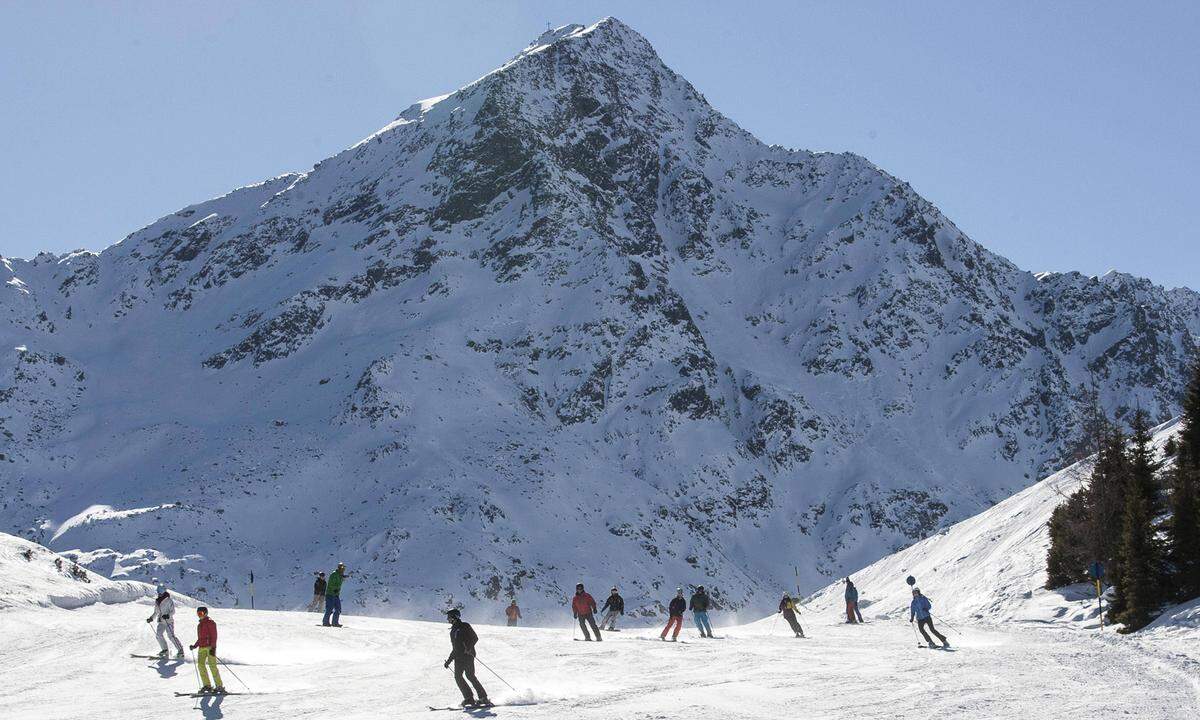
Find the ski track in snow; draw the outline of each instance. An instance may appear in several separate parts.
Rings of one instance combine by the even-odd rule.
[[[1195,717],[1200,710],[1200,693],[1187,667],[1127,642],[1067,629],[957,625],[961,633],[948,633],[956,653],[917,649],[912,629],[902,620],[876,620],[862,626],[841,625],[827,615],[801,617],[812,640],[792,640],[776,618],[719,630],[728,639],[708,643],[692,636],[688,645],[636,641],[657,632],[654,627],[608,635],[602,644],[570,642],[571,629],[512,628],[478,625],[480,658],[517,687],[515,694],[480,665],[479,676],[501,707],[468,713],[474,717],[555,718],[699,718],[824,717],[883,718],[1031,717],[1046,718],[1110,717],[1165,718]],[[193,662],[139,660],[127,655],[157,649],[144,618],[150,606],[141,602],[67,610],[22,609],[0,613],[0,666],[5,668],[6,693],[0,699],[0,717],[91,718],[338,718],[429,717],[427,706],[445,706],[459,699],[451,673],[441,667],[450,646],[444,624],[346,616],[343,630],[319,628],[314,614],[214,609],[220,629],[220,655],[257,694],[200,701],[172,695],[196,689]],[[191,621],[178,628],[185,643],[195,638]],[[230,690],[243,690],[230,671],[221,669]]]

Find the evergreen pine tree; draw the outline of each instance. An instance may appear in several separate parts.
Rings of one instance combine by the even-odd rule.
[[[1181,431],[1175,457],[1170,504],[1172,516],[1169,527],[1169,550],[1173,568],[1172,583],[1176,600],[1185,601],[1200,596],[1200,365],[1198,363],[1185,396]]]
[[[1162,549],[1158,539],[1155,521],[1160,505],[1158,488],[1155,477],[1156,465],[1152,449],[1148,416],[1139,409],[1135,415],[1132,426],[1133,431],[1127,455],[1125,505],[1122,520],[1120,540],[1114,577],[1114,594],[1110,607],[1110,619],[1125,625],[1125,633],[1141,629],[1156,616],[1161,602],[1160,590],[1163,571]]]
[[[1047,589],[1054,589],[1086,580],[1086,570],[1091,561],[1087,556],[1082,529],[1087,526],[1086,493],[1081,490],[1073,494],[1053,511],[1049,524],[1050,547],[1047,556]]]
[[[1110,621],[1123,624],[1123,632],[1132,632],[1145,627],[1157,613],[1159,602],[1157,597],[1158,579],[1154,570],[1154,533],[1145,497],[1137,492],[1128,492],[1125,509],[1119,556],[1119,571],[1116,576],[1115,589],[1109,612]]]

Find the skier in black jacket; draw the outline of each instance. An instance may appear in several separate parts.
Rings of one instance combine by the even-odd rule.
[[[448,668],[454,662],[455,680],[463,696],[462,707],[487,707],[491,705],[485,690],[475,675],[475,647],[478,637],[471,625],[461,620],[459,609],[451,609],[446,613],[450,626],[450,638],[452,645],[452,652],[443,665]],[[477,698],[471,694],[473,685]]]
[[[682,588],[677,588],[676,597],[671,600],[668,607],[669,613],[669,619],[661,634],[660,638],[665,641],[669,632],[673,629],[672,641],[677,641],[678,637],[682,628],[683,615],[687,608],[687,602],[684,597],[684,593]]]
[[[601,609],[605,614],[600,624],[601,627],[611,631],[616,631],[615,625],[617,617],[624,614],[624,603],[623,598],[619,595],[617,587],[612,587],[610,595]]]
[[[320,612],[325,603],[326,581],[324,572],[316,572],[314,584],[314,596],[308,607],[308,612]]]

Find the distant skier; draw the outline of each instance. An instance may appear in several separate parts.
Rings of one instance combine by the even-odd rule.
[[[710,599],[705,590],[704,586],[700,585],[690,599],[690,609],[693,613],[694,621],[700,632],[702,638],[712,638],[713,636],[707,613],[709,605]]]
[[[684,592],[682,588],[677,588],[676,597],[671,600],[668,607],[669,619],[660,636],[661,640],[665,641],[669,632],[673,629],[672,640],[673,642],[677,640],[682,628],[683,615],[687,608],[687,602],[684,598]]]
[[[463,696],[462,707],[487,707],[491,705],[485,690],[477,678],[475,672],[475,647],[478,637],[471,625],[461,620],[459,609],[450,609],[446,613],[450,626],[451,653],[444,664],[447,669],[454,663],[455,680]],[[472,685],[476,694],[472,696]]]
[[[615,627],[617,617],[624,614],[624,601],[622,597],[618,592],[618,588],[614,586],[602,609],[605,613],[600,625],[604,628],[610,631],[617,631]]]
[[[197,656],[196,660],[202,683],[199,693],[211,693],[222,694],[226,693],[218,668],[216,651],[217,643],[217,627],[215,623],[208,615],[208,607],[201,606],[196,609],[199,620],[196,643],[188,647],[197,650]],[[214,682],[210,682],[210,670],[212,678]]]
[[[916,618],[918,625],[918,629],[930,648],[937,647],[926,632],[926,626],[942,643],[942,648],[949,648],[949,644],[945,637],[934,628],[931,613],[932,604],[928,598],[924,596],[918,588],[914,587],[912,591],[913,598],[910,607],[910,624]]]
[[[183,658],[184,654],[181,642],[174,631],[174,605],[173,600],[163,584],[159,583],[157,578],[153,578],[157,592],[154,609],[150,617],[145,621],[149,624],[157,620],[155,631],[160,650],[159,657],[168,657],[169,651],[166,639],[168,637],[177,650],[176,657]]]
[[[330,575],[325,586],[325,611],[322,622],[322,626],[342,627],[339,622],[342,609],[340,598],[340,590],[344,580],[349,574],[346,570],[344,563],[339,563],[336,569]]]
[[[852,581],[847,577],[845,581],[846,586],[844,596],[846,602],[847,624],[863,623],[863,619],[858,608],[858,592]]]
[[[314,584],[314,596],[308,607],[308,612],[320,612],[325,604],[326,590],[327,582],[324,572],[317,572]]]
[[[796,604],[787,592],[785,591],[779,605],[779,610],[790,625],[796,637],[803,638],[805,637],[803,630],[797,618],[795,610]]]
[[[589,624],[596,637],[596,641],[602,640],[600,631],[593,616],[597,611],[597,605],[593,597],[584,590],[584,585],[580,582],[576,587],[576,592],[572,602],[573,617],[577,619],[582,630],[585,640],[592,641],[589,632]]]
[[[508,626],[516,626],[521,618],[522,618],[520,610],[514,598],[505,611]]]

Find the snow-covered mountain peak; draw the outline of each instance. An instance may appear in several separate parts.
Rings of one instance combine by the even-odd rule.
[[[356,599],[378,610],[408,606],[421,613],[463,594],[491,603],[521,593],[534,616],[583,576],[628,587],[632,606],[654,607],[659,586],[704,577],[729,608],[761,603],[799,556],[806,587],[876,558],[1003,498],[1073,456],[1091,382],[1101,382],[1101,402],[1118,415],[1139,404],[1160,421],[1175,414],[1196,341],[1193,298],[1144,283],[1110,284],[1074,273],[1035,277],[976,244],[911,187],[852,154],[818,154],[766,146],[715,110],[634,31],[611,19],[583,29],[568,27],[488,75],[450,94],[417,103],[383,130],[299,175],[280,176],[174,212],[100,253],[4,264],[0,279],[0,347],[27,347],[0,359],[0,472],[1,518],[13,529],[86,554],[97,566],[179,567],[199,597],[237,598],[237,577],[253,568],[261,591],[280,604],[300,599],[310,566],[344,559],[363,569]]]

